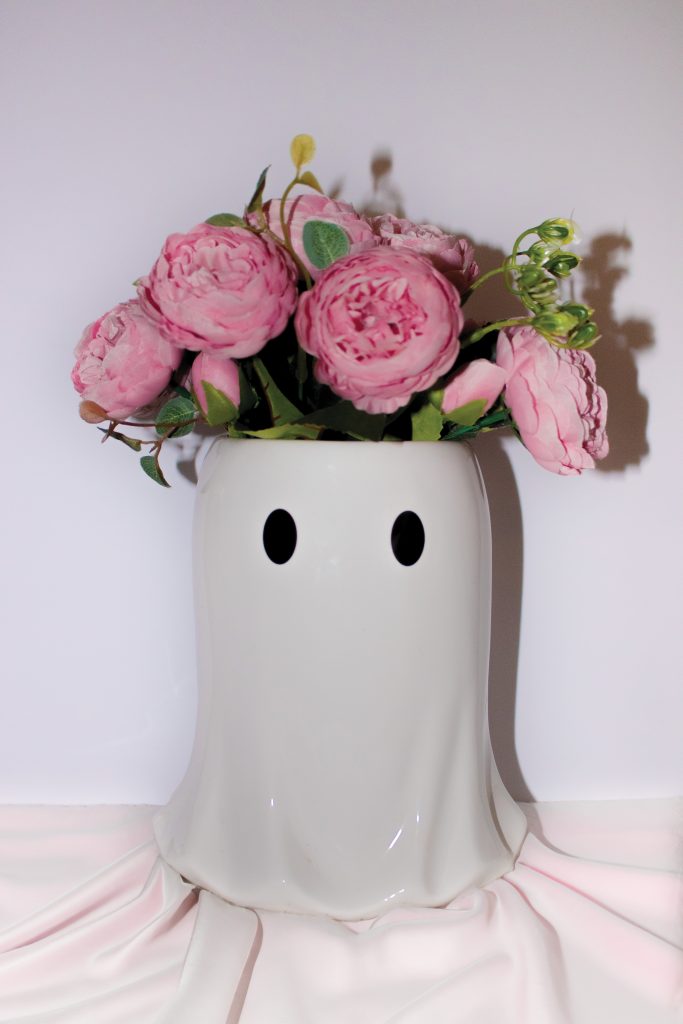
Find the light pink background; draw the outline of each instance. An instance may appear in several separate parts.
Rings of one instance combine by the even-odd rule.
[[[503,774],[515,796],[543,799],[665,796],[681,790],[680,600],[681,560],[680,392],[683,373],[680,302],[680,79],[681,7],[673,2],[539,3],[349,0],[345,3],[152,0],[5,0],[0,7],[1,140],[0,253],[3,420],[1,538],[2,710],[0,717],[0,802],[164,802],[184,770],[192,738],[195,692],[189,541],[193,488],[174,468],[170,494],[144,479],[131,452],[110,445],[100,451],[95,430],[79,422],[69,380],[71,352],[84,324],[132,293],[131,281],[149,268],[165,236],[221,210],[239,210],[262,167],[271,162],[274,187],[287,181],[289,138],[307,130],[319,141],[314,172],[350,202],[390,205],[399,193],[408,215],[467,232],[479,246],[506,250],[520,228],[551,215],[574,215],[582,225],[590,291],[595,285],[605,338],[596,351],[601,379],[611,392],[613,460],[603,471],[568,481],[542,472],[515,441],[483,443],[479,451],[491,498],[498,573],[493,656],[493,738]],[[382,152],[392,155],[391,177],[374,194],[371,163]]]

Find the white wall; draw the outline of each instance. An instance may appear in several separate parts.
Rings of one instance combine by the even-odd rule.
[[[681,790],[680,590],[681,568],[680,382],[683,369],[680,305],[680,5],[673,0],[476,3],[448,0],[348,0],[340,5],[311,0],[197,0],[5,0],[0,9],[3,156],[0,201],[3,375],[2,522],[2,713],[0,717],[0,801],[163,802],[183,772],[192,737],[195,688],[189,546],[193,487],[174,469],[170,493],[143,479],[132,453],[111,443],[100,449],[96,431],[80,422],[69,378],[73,347],[85,324],[132,292],[130,282],[150,267],[164,237],[222,209],[239,210],[262,166],[272,162],[272,183],[286,183],[290,136],[307,130],[319,141],[315,170],[322,182],[359,205],[372,197],[371,161],[383,151],[393,159],[392,183],[410,216],[463,230],[484,248],[505,250],[520,228],[551,215],[574,215],[583,226],[586,289],[601,318],[604,336],[595,354],[610,396],[612,456],[603,469],[573,480],[546,474],[513,439],[478,446],[492,501],[498,569],[492,688],[493,735],[503,774],[515,795],[547,799],[665,795]]]

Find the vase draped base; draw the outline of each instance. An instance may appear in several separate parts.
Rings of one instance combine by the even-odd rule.
[[[196,506],[194,544],[199,687],[198,731],[188,772],[170,802],[155,818],[155,833],[164,858],[184,877],[237,905],[355,919],[374,917],[399,905],[442,906],[470,886],[481,886],[511,869],[524,833],[524,818],[500,781],[491,750],[486,717],[491,591],[491,542],[488,506],[477,463],[466,445],[449,443],[220,440],[215,443],[202,467]],[[266,520],[276,510],[287,528],[270,535],[270,557],[263,539]],[[402,564],[399,515],[411,512],[402,542],[414,564]]]

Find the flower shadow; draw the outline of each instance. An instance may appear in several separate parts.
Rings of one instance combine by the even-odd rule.
[[[609,456],[596,464],[598,470],[609,473],[623,471],[627,466],[639,464],[650,451],[647,436],[648,401],[640,391],[635,353],[652,346],[655,341],[652,323],[634,318],[618,321],[614,309],[614,297],[618,284],[628,272],[621,257],[632,249],[631,239],[624,234],[604,233],[591,240],[589,252],[582,259],[583,301],[595,309],[595,318],[602,336],[595,349],[598,381],[608,394],[608,433],[610,444]]]

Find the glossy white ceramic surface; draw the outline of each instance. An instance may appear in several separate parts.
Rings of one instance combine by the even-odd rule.
[[[197,497],[194,544],[200,712],[193,755],[185,780],[154,822],[158,842],[167,861],[186,877],[239,905],[356,918],[379,915],[399,904],[440,906],[471,885],[481,885],[511,868],[525,829],[523,816],[501,784],[490,749],[486,708],[490,613],[491,540],[488,507],[478,466],[468,447],[460,444],[219,440],[215,443],[202,468]],[[271,562],[262,543],[265,520],[276,508],[289,511],[296,525],[298,543],[285,564]],[[403,511],[416,512],[425,528],[425,549],[415,565],[401,565],[392,551],[392,525]]]

